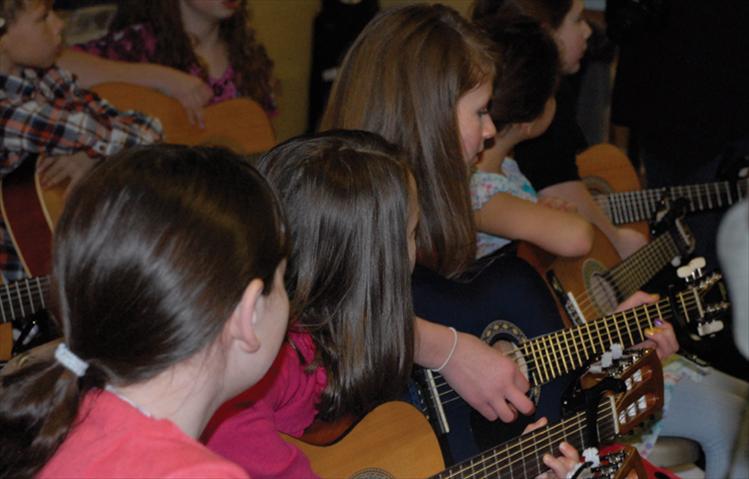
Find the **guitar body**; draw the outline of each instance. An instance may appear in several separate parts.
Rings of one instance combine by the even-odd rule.
[[[409,404],[402,402],[388,402],[376,408],[355,425],[344,437],[330,445],[322,447],[308,444],[300,440],[284,436],[286,441],[298,447],[309,459],[314,472],[324,478],[410,478],[425,477],[438,473],[444,466],[439,444],[429,423],[419,411]]]
[[[590,147],[577,156],[577,164],[580,176],[592,195],[607,194],[614,192],[639,190],[642,188],[638,177],[628,157],[618,148],[610,144],[601,144]],[[630,223],[627,227],[638,231],[647,237],[649,236],[649,230],[647,222]]]
[[[7,228],[27,275],[32,276],[41,276],[51,273],[51,256],[52,232],[55,224],[61,213],[64,202],[64,187],[45,189],[41,187],[36,169],[36,161],[25,161],[14,171],[3,178],[0,187],[0,206]]]
[[[257,103],[247,98],[238,98],[212,105],[204,108],[204,117],[205,129],[191,124],[182,106],[177,100],[151,89],[125,83],[105,83],[93,87],[92,90],[119,110],[137,110],[160,119],[164,130],[164,141],[169,143],[191,145],[215,145],[227,147],[243,154],[263,152],[275,145],[275,135],[267,115]]]

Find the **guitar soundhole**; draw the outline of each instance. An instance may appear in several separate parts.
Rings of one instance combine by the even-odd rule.
[[[616,292],[612,284],[604,277],[599,273],[594,273],[591,278],[591,287],[589,291],[600,314],[607,314],[615,310],[618,303]]]
[[[582,272],[588,297],[597,310],[598,315],[605,315],[615,310],[618,303],[615,286],[606,278],[606,268],[600,263],[593,259],[588,259],[583,263]],[[588,316],[588,312],[582,303],[588,301],[580,300],[581,306],[586,317]]]
[[[382,469],[376,468],[369,468],[356,472],[350,479],[394,479],[394,476]]]
[[[502,320],[498,320],[490,323],[482,332],[481,339],[487,343],[499,349],[506,355],[514,360],[522,372],[527,378],[529,375],[527,363],[520,350],[519,345],[528,339],[524,332],[518,327],[510,322]],[[534,386],[528,393],[529,398],[537,405],[540,398],[540,386]]]

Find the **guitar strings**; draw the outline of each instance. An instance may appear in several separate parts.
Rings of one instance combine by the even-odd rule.
[[[48,296],[50,288],[49,277],[41,277],[29,278],[17,281],[13,283],[0,286],[0,302],[3,304],[0,308],[0,323],[11,321],[33,314],[46,307],[44,298]],[[36,300],[41,304],[39,309],[34,304]],[[9,303],[9,309],[6,307]],[[25,311],[28,307],[29,311]]]
[[[705,210],[703,201],[712,209],[714,200],[718,207],[729,206],[739,200],[741,193],[745,194],[749,181],[739,179],[735,183],[739,193],[739,199],[732,196],[732,181],[723,181],[692,185],[681,185],[668,188],[661,188],[610,193],[605,195],[599,195],[595,197],[597,202],[604,210],[608,209],[610,218],[619,224],[650,220],[657,207],[660,200],[666,195],[672,201],[680,197],[686,197],[689,201],[688,206],[690,212]]]
[[[611,270],[606,276],[613,284],[613,289],[626,298],[630,296],[660,270],[678,252],[669,233],[665,233]],[[597,308],[595,299],[605,295],[607,286],[604,281],[590,286],[579,295],[578,305],[585,316],[589,317]]]
[[[528,473],[528,467],[536,467],[533,476],[548,468],[539,460],[539,448],[542,454],[553,453],[558,445],[563,440],[573,443],[578,443],[571,437],[577,434],[580,438],[579,448],[584,444],[583,432],[587,427],[586,412],[581,412],[554,425],[527,434],[512,442],[501,445],[470,460],[453,467],[438,476],[442,478],[457,477],[488,477],[487,473],[493,472],[498,473],[509,468],[514,471],[516,465],[521,464],[524,472]],[[614,423],[616,416],[611,417],[610,404],[603,402],[598,405],[598,424],[599,436],[614,437],[616,431]],[[535,465],[525,463],[528,458],[528,452],[534,453]],[[611,418],[609,422],[602,420]],[[477,465],[482,468],[476,470]]]
[[[595,324],[608,321],[615,327],[622,326],[622,330],[635,331],[644,340],[642,329],[638,326],[641,321],[643,312],[647,318],[664,318],[671,313],[670,301],[665,299],[655,303],[643,305],[639,316],[633,312],[629,318],[625,311],[590,322],[589,327],[585,325],[559,331],[535,338],[525,343],[536,342],[541,338],[558,335],[571,335],[572,344],[580,347],[576,350],[584,352],[585,360],[590,359],[586,345],[593,345],[593,355],[596,352],[594,334],[591,329],[595,328],[600,332],[596,335],[600,342],[604,336],[599,330],[604,329],[600,325],[596,328]],[[446,381],[441,374],[433,374],[438,397],[443,406],[462,399]],[[551,360],[552,354],[557,364],[557,375],[546,373],[547,377],[551,376],[547,382],[570,370],[566,367],[563,373],[560,365],[560,358],[572,352],[572,348],[557,347],[549,340],[551,351],[547,350],[544,351],[547,361]],[[528,358],[520,348],[507,355],[517,363],[520,359],[526,362],[529,377],[538,372],[535,357]],[[696,306],[697,302],[693,295],[688,295],[685,299],[680,292],[682,306],[690,311]],[[637,328],[628,329],[627,324],[631,324]],[[565,341],[565,345],[569,345],[570,341]],[[604,349],[603,343],[598,348]],[[624,337],[620,330],[619,336]],[[548,367],[553,372],[555,368]],[[444,399],[450,395],[454,397]]]

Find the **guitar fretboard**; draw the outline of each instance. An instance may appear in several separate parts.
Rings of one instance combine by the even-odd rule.
[[[659,201],[664,198],[672,200],[679,198],[688,199],[688,212],[696,212],[727,207],[739,201],[747,195],[749,180],[742,179],[735,182],[727,181],[699,184],[614,193],[596,196],[597,202],[614,224],[624,224],[651,220],[658,207]]]
[[[656,274],[672,261],[672,259],[680,254],[679,250],[670,232],[665,232],[654,240],[631,255],[605,274],[605,278],[611,282],[619,296],[615,299],[617,304],[632,295],[650,280]],[[588,294],[595,294],[594,290]]]
[[[45,276],[24,279],[0,286],[0,323],[5,323],[26,317],[46,309],[50,286],[49,277]]]
[[[543,455],[548,454],[557,455],[560,442],[567,441],[579,450],[595,445],[588,431],[588,420],[584,411],[556,424],[547,426],[500,445],[466,461],[460,463],[432,477],[436,479],[479,478],[534,478],[549,468],[543,463]],[[599,438],[609,440],[616,436],[616,411],[613,400],[609,398],[599,404],[595,427]]]
[[[569,372],[576,370],[608,350],[615,342],[626,348],[642,342],[645,338],[645,330],[654,327],[656,320],[668,321],[674,317],[673,307],[679,308],[679,312],[687,321],[702,308],[701,298],[696,288],[692,287],[674,296],[674,304],[667,298],[629,310],[613,314],[570,328],[545,335],[523,342],[518,349],[516,361],[524,363],[528,371],[528,380],[532,387],[543,385]],[[453,403],[463,401],[440,374],[428,370],[424,372],[434,384],[434,388],[427,390],[431,404],[440,403],[444,408]]]

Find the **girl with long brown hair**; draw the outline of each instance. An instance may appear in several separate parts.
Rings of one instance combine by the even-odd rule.
[[[76,73],[84,87],[108,81],[123,81],[154,88],[178,99],[185,107],[192,120],[199,121],[202,106],[240,96],[246,96],[258,102],[266,112],[273,114],[276,109],[273,91],[272,62],[249,22],[248,0],[207,1],[203,0],[125,0],[119,3],[117,13],[110,26],[110,33],[104,37],[65,51],[60,60],[61,66]]]
[[[53,288],[63,337],[53,356],[30,363],[0,379],[0,477],[215,477],[247,478],[243,470],[205,448],[196,440],[214,411],[225,401],[261,379],[272,364],[286,332],[289,304],[283,281],[287,242],[277,197],[263,177],[242,158],[224,149],[159,146],[131,149],[100,164],[74,189],[55,228]]]

